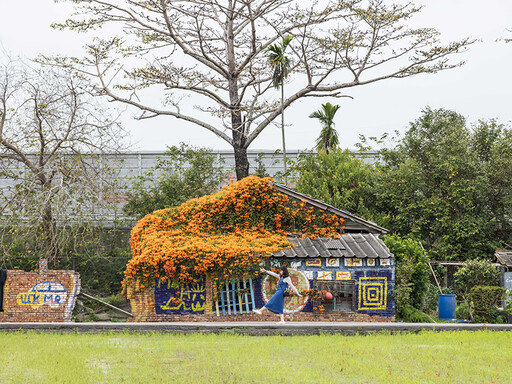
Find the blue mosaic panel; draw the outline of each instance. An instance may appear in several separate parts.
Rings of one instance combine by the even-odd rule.
[[[388,269],[378,269],[376,270],[354,271],[353,276],[356,287],[356,311],[370,315],[391,316],[395,314],[395,307],[393,295],[392,295],[395,285],[392,271]]]
[[[206,292],[205,279],[204,277],[196,283],[190,284],[173,284],[171,281],[163,282],[158,281],[155,285],[154,295],[155,297],[155,310],[157,314],[204,314],[206,299]]]

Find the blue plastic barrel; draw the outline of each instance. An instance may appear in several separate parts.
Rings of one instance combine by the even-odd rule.
[[[438,315],[439,319],[446,320],[451,320],[456,318],[456,294],[440,294],[438,304]]]

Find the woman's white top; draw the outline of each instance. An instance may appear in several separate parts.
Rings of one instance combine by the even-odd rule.
[[[299,292],[293,284],[290,277],[289,276],[283,279],[283,281],[287,283],[290,288],[294,291],[296,295],[300,296]],[[271,271],[265,270],[265,274],[266,273],[269,275],[279,279],[281,276]]]

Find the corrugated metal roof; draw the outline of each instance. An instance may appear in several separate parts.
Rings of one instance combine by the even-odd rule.
[[[326,257],[346,257],[369,258],[393,258],[394,256],[381,239],[377,235],[369,233],[361,234],[356,234],[346,233],[341,235],[339,239],[327,238],[315,238],[315,239],[295,237],[289,236],[288,239],[292,245],[292,249],[285,249],[271,254],[275,257],[305,258]]]
[[[494,252],[498,263],[507,267],[512,268],[512,250],[498,250]]]

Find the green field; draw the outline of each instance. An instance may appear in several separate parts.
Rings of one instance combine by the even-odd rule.
[[[0,383],[272,383],[512,383],[512,332],[479,331],[475,332],[424,332],[417,334],[375,334],[364,336],[323,335],[319,336],[278,336],[208,335],[192,334],[188,335],[119,333],[102,334],[0,333]]]

